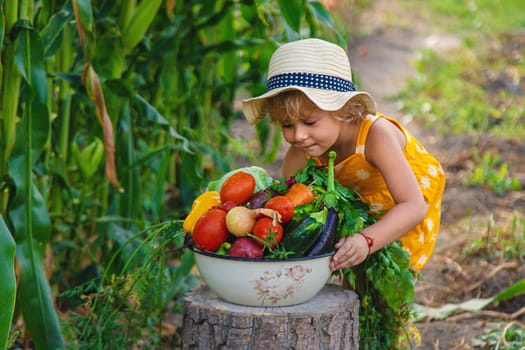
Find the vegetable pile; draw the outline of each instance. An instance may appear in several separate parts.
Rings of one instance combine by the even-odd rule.
[[[334,181],[333,166],[335,154],[331,154],[328,167],[316,165],[313,159],[308,160],[306,166],[297,172],[295,176],[287,179],[273,180],[263,169],[256,167],[241,168],[226,174],[220,179],[209,184],[207,190],[195,200],[190,213],[184,221],[184,229],[191,237],[194,245],[204,250],[237,257],[285,259],[289,257],[312,256],[333,251],[335,242],[346,235],[351,235],[374,223],[378,218],[370,213],[369,206],[360,200],[359,195]],[[417,329],[408,327],[411,314],[410,307],[413,301],[416,277],[410,268],[408,255],[402,248],[401,243],[397,241],[372,254],[360,265],[335,272],[358,294],[361,303],[359,319],[360,349],[403,349],[408,347],[402,341],[417,336]]]
[[[203,250],[236,257],[263,258],[280,258],[322,255],[333,251],[339,222],[337,211],[335,183],[333,169],[335,153],[329,158],[328,173],[322,169],[325,179],[321,181],[305,176],[300,176],[278,181],[263,173],[257,167],[243,168],[227,174],[211,188],[197,197],[193,203],[191,211],[184,221],[183,228],[191,237],[194,245]],[[256,177],[265,177],[260,183],[267,184],[258,189]]]

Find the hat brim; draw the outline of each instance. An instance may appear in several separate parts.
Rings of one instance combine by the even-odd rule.
[[[269,91],[262,95],[244,100],[242,102],[242,108],[245,116],[250,124],[254,124],[265,116],[266,112],[262,110],[263,102],[267,99],[289,90],[298,90],[304,93],[319,109],[327,111],[336,111],[340,109],[351,99],[357,96],[362,96],[369,114],[376,114],[376,103],[368,92],[363,91],[339,92],[299,86],[287,86]]]

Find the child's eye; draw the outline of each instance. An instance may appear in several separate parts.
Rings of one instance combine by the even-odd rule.
[[[303,124],[307,125],[308,126],[314,125],[316,122],[316,120],[303,120]]]
[[[281,128],[286,129],[292,128],[294,126],[291,124],[281,124]]]

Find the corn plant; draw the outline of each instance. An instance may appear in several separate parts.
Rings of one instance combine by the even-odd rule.
[[[22,317],[25,328],[15,330],[38,348],[85,347],[92,339],[99,348],[113,336],[93,328],[93,318],[104,319],[108,329],[114,329],[124,320],[143,319],[129,315],[152,315],[150,319],[128,325],[125,348],[148,326],[159,328],[162,322],[159,313],[171,299],[178,298],[189,288],[191,260],[181,251],[172,255],[163,255],[168,246],[136,233],[154,225],[180,218],[208,181],[231,169],[229,126],[238,116],[232,105],[240,90],[256,94],[264,90],[263,77],[269,57],[277,43],[305,36],[330,35],[342,43],[343,39],[335,30],[329,14],[318,2],[239,0],[200,0],[189,3],[171,0],[118,0],[113,2],[94,0],[0,0],[0,214],[3,219],[0,223],[0,306],[0,347],[13,335],[12,322]],[[124,299],[157,284],[162,275],[173,277],[174,291],[155,294],[148,308],[135,308],[126,303],[112,306],[111,301],[88,308],[86,318],[75,312],[85,298],[93,298],[97,292],[110,290]],[[72,316],[60,321],[56,308]],[[267,125],[259,130],[260,140],[266,140]],[[20,270],[15,281],[13,253]],[[137,281],[145,275],[142,283],[122,285],[121,281]],[[270,158],[275,149],[264,150]],[[172,238],[175,247],[182,243]]]
[[[7,348],[9,332],[11,325],[11,321],[14,310],[14,297],[16,289],[16,281],[13,266],[14,265],[15,251],[16,246],[12,236],[8,229],[2,216],[0,214],[0,257],[3,257],[0,261],[0,279],[3,285],[0,289],[0,348],[4,349]]]

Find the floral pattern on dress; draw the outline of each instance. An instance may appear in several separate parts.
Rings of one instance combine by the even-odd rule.
[[[262,303],[270,302],[271,304],[275,304],[294,295],[304,282],[307,275],[312,272],[312,268],[307,268],[301,265],[295,265],[290,267],[284,268],[276,273],[265,271],[262,276],[255,280],[249,281],[253,284]]]
[[[425,254],[424,254],[420,256],[417,263],[422,266],[423,266],[427,263],[428,259],[428,256]]]
[[[367,180],[365,179],[369,178],[370,174],[369,172],[363,169],[358,169],[356,173],[357,177],[362,180]]]
[[[426,189],[430,188],[431,182],[430,178],[427,176],[422,176],[420,180],[420,185],[422,189]]]
[[[379,202],[374,202],[370,204],[370,210],[373,212],[378,213],[382,211],[383,211],[384,208],[383,203]]]
[[[428,231],[433,231],[434,226],[434,222],[433,222],[432,218],[427,218],[425,222],[426,222],[426,224]]]
[[[428,167],[429,174],[434,177],[438,176],[438,171],[436,167],[434,165],[430,164]]]

